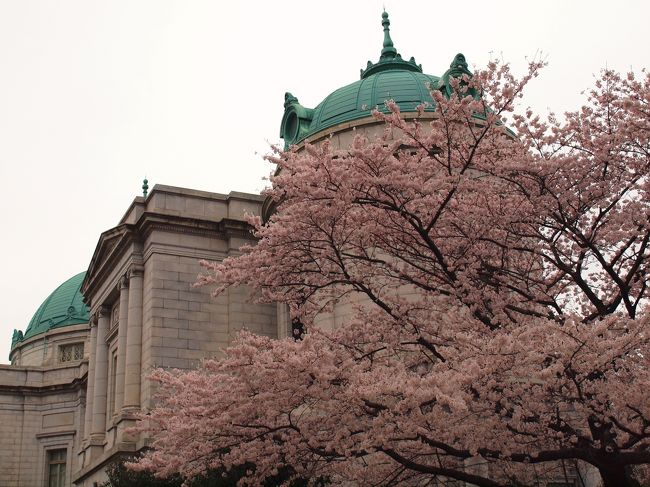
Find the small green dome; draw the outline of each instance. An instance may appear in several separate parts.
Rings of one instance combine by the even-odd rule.
[[[22,337],[18,338],[15,332],[12,349],[16,341],[20,341],[45,332],[53,328],[58,328],[70,325],[89,323],[89,311],[87,307],[84,303],[80,289],[86,273],[82,272],[64,282],[51,293],[40,306],[32,318]]]

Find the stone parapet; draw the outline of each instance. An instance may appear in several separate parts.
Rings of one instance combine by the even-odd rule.
[[[0,377],[2,377],[0,384],[0,393],[4,392],[17,391],[41,393],[45,390],[65,388],[69,388],[73,383],[81,381],[84,377],[87,371],[87,361],[83,361],[69,365],[63,364],[51,367],[21,366],[16,366],[0,364]]]

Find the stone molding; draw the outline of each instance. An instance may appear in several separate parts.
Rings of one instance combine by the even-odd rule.
[[[76,435],[76,430],[66,430],[62,431],[57,431],[45,432],[36,434],[36,438],[38,439],[51,437],[72,436]]]
[[[182,247],[174,245],[169,245],[153,244],[148,246],[143,258],[146,262],[153,254],[164,255],[171,255],[177,257],[187,257],[199,260],[221,260],[233,254],[227,252],[215,250],[216,251],[198,251],[195,249]]]

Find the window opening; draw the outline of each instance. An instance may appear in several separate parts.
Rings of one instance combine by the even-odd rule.
[[[67,362],[82,360],[84,353],[84,342],[79,343],[67,344],[59,346],[59,359],[58,361],[62,363]]]
[[[48,487],[65,487],[66,461],[67,449],[48,450]]]

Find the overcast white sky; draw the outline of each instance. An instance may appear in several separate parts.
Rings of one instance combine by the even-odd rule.
[[[13,328],[24,330],[35,310],[57,285],[88,266],[100,233],[115,226],[147,176],[151,185],[158,183],[225,193],[234,190],[259,193],[271,168],[260,159],[271,143],[277,143],[285,91],[293,92],[304,106],[313,107],[334,89],[355,81],[368,60],[377,61],[382,44],[381,15],[383,4],[390,15],[392,37],[399,52],[407,59],[413,55],[428,74],[442,75],[457,52],[464,52],[471,66],[482,67],[492,55],[510,61],[520,73],[529,59],[541,51],[550,64],[529,89],[525,102],[540,111],[578,109],[595,73],[605,66],[624,71],[650,67],[648,32],[649,1],[448,1],[364,0],[224,2],[198,1],[0,0],[0,360],[6,364]]]

